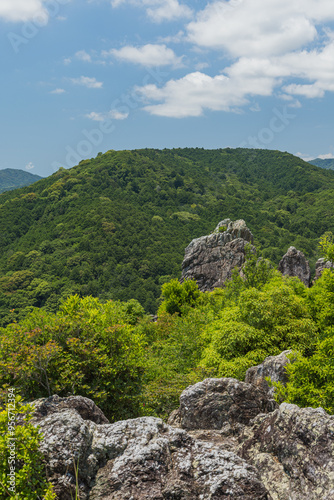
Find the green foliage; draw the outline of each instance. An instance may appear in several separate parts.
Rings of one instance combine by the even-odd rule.
[[[197,147],[162,151],[151,149],[128,151],[110,151],[91,160],[86,160],[70,170],[62,169],[31,187],[0,194],[0,325],[4,326],[14,319],[21,321],[34,306],[55,313],[61,301],[70,295],[78,294],[82,297],[92,295],[103,300],[138,300],[148,313],[156,313],[161,292],[161,277],[179,278],[184,249],[192,239],[210,233],[223,217],[244,218],[256,237],[255,246],[262,251],[262,257],[271,259],[276,265],[289,246],[293,245],[304,251],[314,266],[319,237],[334,226],[334,173],[312,166],[289,154],[265,150],[233,149],[204,150]]]
[[[202,357],[200,365],[207,368],[214,367],[218,376],[231,376],[242,380],[246,371],[249,367],[262,361],[267,355],[276,355],[284,350],[294,348],[304,353],[311,352],[315,342],[316,326],[307,310],[305,287],[300,281],[275,275],[264,286],[259,282],[261,289],[252,287],[242,291],[236,300],[235,305],[230,304],[222,310],[217,319],[211,322],[203,331],[203,339],[206,345]]]
[[[35,310],[20,324],[11,324],[0,332],[0,380],[3,387],[14,386],[23,397],[29,400],[40,397],[46,397],[56,393],[62,396],[78,394],[91,398],[100,406],[108,417],[114,420],[129,418],[137,414],[138,410],[137,396],[143,369],[143,359],[145,339],[141,331],[134,326],[139,317],[143,317],[143,308],[134,300],[128,303],[110,302],[103,304],[97,299],[90,297],[81,299],[77,296],[72,296],[62,303],[58,314],[48,313],[41,310]]]
[[[322,276],[308,292],[308,307],[315,322],[318,328],[317,341],[311,356],[303,356],[300,352],[296,357],[296,361],[287,368],[289,382],[285,388],[281,384],[277,384],[278,394],[279,399],[302,406],[323,407],[328,413],[334,413],[334,272],[330,269],[325,269]]]
[[[42,436],[37,428],[31,422],[33,414],[33,408],[31,405],[23,404],[20,396],[16,396],[15,403],[5,403],[0,413],[0,499],[3,500],[10,498],[14,500],[40,500],[43,496],[43,500],[55,500],[56,496],[53,492],[51,484],[47,482],[43,460],[43,456],[39,449]],[[8,475],[14,472],[15,476],[15,491],[12,490],[9,482]],[[9,424],[16,422],[13,426]]]
[[[334,266],[334,236],[332,232],[326,232],[325,234],[321,236],[319,244],[320,247],[323,255],[326,261],[330,261]]]
[[[169,314],[181,314],[184,308],[195,306],[199,299],[200,293],[196,281],[192,280],[187,280],[182,283],[175,279],[162,285],[162,298],[164,300],[159,309],[158,314],[166,312]]]

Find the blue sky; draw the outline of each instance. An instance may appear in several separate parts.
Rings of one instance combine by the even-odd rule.
[[[68,168],[78,163],[80,159],[95,157],[98,152],[113,149],[192,147],[216,148],[233,147],[258,147],[287,151],[307,159],[318,157],[334,158],[333,112],[334,108],[334,0],[231,0],[227,1],[177,0],[0,0],[1,73],[0,168],[19,168],[44,176],[50,175],[61,166]]]

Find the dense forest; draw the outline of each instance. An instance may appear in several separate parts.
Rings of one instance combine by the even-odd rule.
[[[304,406],[321,407],[334,414],[334,267],[327,269],[310,289],[297,278],[283,276],[274,267],[291,244],[304,251],[313,265],[319,256],[334,263],[334,237],[332,233],[334,218],[334,172],[310,165],[286,153],[262,150],[226,150],[178,149],[170,150],[111,151],[94,159],[83,161],[71,170],[60,169],[57,173],[30,186],[0,195],[0,309],[0,486],[6,483],[7,474],[8,394],[15,394],[15,414],[25,413],[27,419],[17,425],[15,432],[20,468],[16,476],[16,486],[25,498],[52,500],[56,497],[47,478],[39,446],[42,436],[30,421],[33,410],[27,403],[41,397],[79,395],[91,398],[112,422],[147,415],[165,418],[178,406],[182,389],[207,377],[233,377],[243,381],[247,369],[262,362],[266,357],[291,349],[287,385],[276,383],[275,399]],[[185,246],[195,237],[210,233],[222,218],[244,218],[254,234],[257,254],[247,250],[242,278],[236,269],[225,288],[202,293],[194,281],[178,282]],[[0,499],[9,497],[0,489]]]
[[[0,195],[0,321],[3,326],[14,319],[21,320],[34,307],[41,307],[49,312],[56,312],[62,299],[74,294],[98,297],[102,302],[110,299],[125,301],[136,298],[149,314],[157,311],[162,284],[180,276],[181,266],[185,248],[192,239],[210,233],[219,221],[227,217],[232,219],[243,218],[255,236],[255,245],[263,256],[277,263],[291,244],[305,253],[313,266],[319,256],[317,248],[320,235],[334,227],[334,173],[311,165],[287,153],[266,150],[232,149],[208,150],[196,149],[109,151],[68,170],[62,168],[51,176],[32,185]]]
[[[327,169],[334,170],[334,159],[323,159],[317,158],[315,159],[310,161],[309,163],[319,167],[322,168]]]
[[[28,172],[16,169],[11,169],[7,168],[9,169],[4,169],[0,170],[0,193],[22,187],[31,185],[42,178],[37,175],[32,174]]]

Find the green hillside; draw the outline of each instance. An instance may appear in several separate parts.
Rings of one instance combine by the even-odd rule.
[[[309,163],[319,167],[322,168],[327,169],[334,170],[334,159],[324,159],[316,158],[318,159],[311,160]]]
[[[0,170],[0,193],[10,190],[16,189],[21,187],[28,186],[41,179],[41,177],[37,175],[32,174],[28,172],[17,169],[10,169],[6,169]]]
[[[230,149],[210,150],[188,149],[158,150],[110,151],[93,159],[84,161],[70,170],[63,169],[29,187],[0,195],[0,307],[1,323],[5,324],[11,319],[23,317],[32,305],[56,312],[61,298],[77,293],[81,296],[92,295],[104,300],[111,299],[128,300],[135,297],[150,313],[156,312],[162,284],[174,277],[179,277],[185,247],[193,238],[210,233],[219,221],[225,218],[244,218],[255,236],[255,243],[265,256],[277,263],[291,244],[304,251],[313,266],[317,257],[318,238],[325,232],[334,228],[334,173],[311,165],[287,153],[264,150]]]

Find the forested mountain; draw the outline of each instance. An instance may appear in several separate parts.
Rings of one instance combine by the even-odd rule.
[[[227,217],[233,219],[244,218],[255,236],[255,244],[262,254],[277,263],[291,244],[305,253],[313,265],[317,257],[318,238],[326,231],[334,228],[334,172],[317,168],[287,153],[266,150],[230,149],[208,150],[188,149],[158,150],[109,151],[68,170],[63,169],[29,187],[0,195],[0,311],[2,324],[24,316],[31,306],[43,307],[51,312],[58,309],[60,299],[76,293],[81,296],[92,295],[104,300],[111,299],[128,300],[135,297],[150,313],[156,312],[162,284],[174,277],[179,277],[185,247],[194,238],[210,233],[219,221]]]
[[[309,163],[322,168],[327,169],[334,170],[334,159],[324,159],[316,158],[318,159],[311,160]]]
[[[6,169],[0,170],[0,193],[22,187],[28,186],[41,179],[42,177],[32,174],[28,172],[17,169]]]

